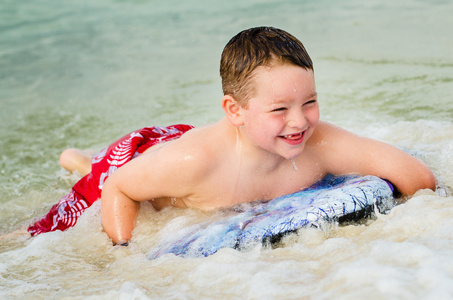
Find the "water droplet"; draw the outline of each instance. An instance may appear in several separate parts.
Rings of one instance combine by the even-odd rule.
[[[239,137],[239,131],[237,127],[236,128],[236,143],[235,147],[238,154],[241,154],[242,152],[242,145],[241,141]]]
[[[298,171],[298,168],[295,162],[294,158],[291,158],[290,160],[292,164],[294,170],[297,171]]]
[[[176,197],[171,197],[171,205],[174,206],[176,205],[177,201]]]

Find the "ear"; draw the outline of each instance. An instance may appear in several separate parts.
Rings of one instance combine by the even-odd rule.
[[[242,116],[244,109],[231,95],[225,95],[222,99],[222,107],[224,111],[226,116],[232,124],[233,126],[238,127],[243,125],[244,123]]]

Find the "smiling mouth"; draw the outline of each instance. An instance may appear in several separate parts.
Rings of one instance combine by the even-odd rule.
[[[304,131],[297,133],[293,134],[283,135],[279,137],[281,138],[288,142],[293,143],[297,143],[302,141],[305,134],[305,131]]]
[[[294,140],[300,139],[303,135],[304,132],[299,132],[301,133],[286,135],[282,136],[287,139]]]

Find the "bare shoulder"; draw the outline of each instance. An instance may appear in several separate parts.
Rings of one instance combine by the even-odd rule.
[[[199,177],[207,173],[213,165],[216,160],[216,152],[213,146],[217,143],[212,143],[213,138],[209,127],[191,129],[180,138],[170,142],[157,150],[147,153],[143,156],[148,162],[156,165],[160,170],[162,175],[167,174],[171,177],[187,181],[199,180]]]
[[[331,123],[323,121],[320,121],[316,128],[315,132],[313,134],[313,140],[317,143],[323,143],[325,146],[327,142],[332,143],[340,143],[347,139],[354,139],[359,138],[359,136],[351,132],[337,126]]]
[[[164,162],[165,164],[181,171],[187,170],[188,171],[179,175],[187,175],[188,178],[197,178],[206,174],[209,170],[213,168],[218,160],[219,149],[216,146],[220,147],[218,139],[219,139],[211,127],[205,127],[192,129],[177,140],[171,142],[154,153],[150,154],[155,156],[155,159]]]
[[[337,155],[344,152],[347,153],[367,143],[363,139],[363,138],[351,132],[327,122],[320,121],[313,134],[308,141],[308,145],[314,149],[320,159],[337,159]]]

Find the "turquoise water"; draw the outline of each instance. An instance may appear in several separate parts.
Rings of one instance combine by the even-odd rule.
[[[453,38],[453,2],[411,0],[391,1],[326,0],[316,1],[145,1],[14,1],[0,0],[0,232],[3,237],[0,244],[0,298],[29,298],[108,299],[124,297],[179,299],[191,298],[286,299],[314,298],[319,299],[380,299],[453,298],[453,162]],[[172,209],[157,214],[145,206],[140,216],[134,244],[128,249],[114,249],[102,231],[98,205],[93,206],[72,230],[47,234],[31,239],[21,233],[33,219],[45,213],[78,179],[77,175],[69,175],[58,166],[58,155],[67,147],[98,149],[127,132],[148,125],[167,125],[173,123],[203,124],[215,121],[223,115],[220,106],[221,90],[218,72],[220,53],[229,39],[242,29],[268,24],[287,30],[302,40],[314,61],[322,118],[360,134],[370,136],[413,151],[433,169],[443,187],[437,193],[421,192],[386,216],[366,225],[341,227],[326,233],[307,230],[289,239],[285,247],[273,250],[257,248],[247,253],[226,249],[209,258],[183,259],[170,256],[153,261],[146,260],[147,251],[168,233],[204,217],[200,212]]]

